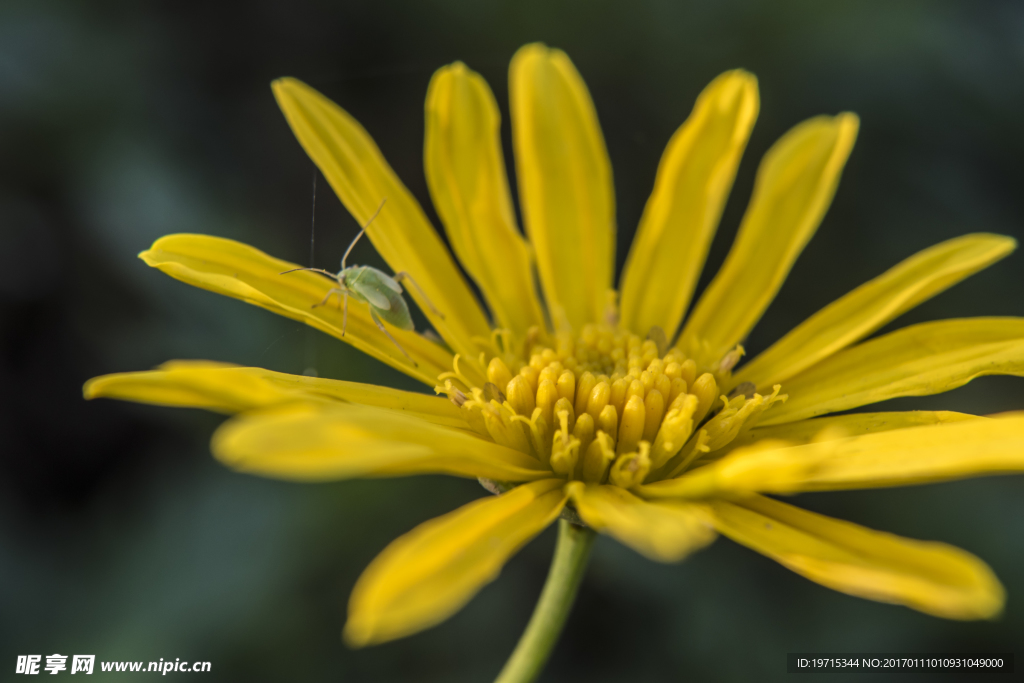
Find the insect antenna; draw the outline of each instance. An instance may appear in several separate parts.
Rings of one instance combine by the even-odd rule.
[[[330,272],[320,268],[308,267],[300,267],[284,271],[278,274],[286,274],[294,272],[303,271],[309,271],[318,272],[329,276],[336,279],[336,274]]]
[[[375,213],[373,214],[350,244],[343,256],[341,264],[342,271],[346,268],[346,262],[349,255],[356,243],[363,235],[368,227],[381,211],[386,201],[385,197],[381,202]]]

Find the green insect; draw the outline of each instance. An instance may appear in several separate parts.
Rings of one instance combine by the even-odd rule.
[[[368,266],[346,266],[347,259],[354,246],[383,208],[385,201],[378,208],[347,248],[341,261],[341,270],[335,274],[323,269],[308,267],[292,269],[280,274],[285,274],[300,271],[312,271],[322,273],[337,281],[338,286],[329,290],[322,301],[312,306],[314,308],[325,305],[336,294],[341,295],[343,310],[343,337],[347,327],[348,297],[368,304],[371,318],[377,326],[406,357],[414,366],[418,366],[408,353],[384,327],[382,320],[400,329],[408,331],[414,330],[414,325],[399,281],[408,280],[416,289],[433,312],[444,320],[443,315],[435,308],[421,288],[409,274],[403,271],[390,276],[375,268]]]

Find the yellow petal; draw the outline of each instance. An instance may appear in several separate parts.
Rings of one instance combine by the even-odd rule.
[[[307,324],[347,342],[362,351],[431,386],[436,384],[437,375],[451,369],[452,357],[447,350],[419,335],[392,327],[389,331],[418,365],[413,365],[375,325],[365,304],[349,301],[346,333],[342,337],[343,313],[336,296],[328,304],[313,308],[336,283],[322,275],[310,272],[280,273],[298,266],[289,262],[274,258],[250,246],[227,239],[202,235],[178,234],[162,237],[140,256],[146,263],[183,282],[245,301]]]
[[[507,180],[500,139],[500,114],[492,93],[483,78],[460,62],[437,70],[429,86],[426,104],[425,171],[432,198],[455,253],[467,271],[480,287],[499,326],[522,334],[532,326],[545,327],[545,322],[535,289],[529,248],[517,229]]]
[[[737,450],[720,460],[679,477],[642,487],[641,494],[651,498],[674,497],[694,498],[718,495],[740,495],[752,492],[788,493],[913,485],[987,475],[1024,472],[1024,413],[1012,413],[990,419],[979,419],[907,428],[791,446],[771,441],[760,442]]]
[[[788,381],[784,387],[790,399],[766,415],[761,425],[779,424],[857,407],[897,397],[929,395],[948,391],[964,384],[979,376],[994,374],[1024,375],[1024,318],[969,318],[929,322],[907,327],[836,353]]]
[[[521,547],[555,520],[566,502],[561,480],[548,479],[520,486],[500,496],[478,500],[444,516],[428,521],[391,543],[367,568],[353,589],[344,636],[349,645],[358,647],[403,637],[437,624],[460,609],[485,585],[496,578],[505,562]]]
[[[332,404],[305,402],[246,412],[228,421],[214,434],[211,446],[214,455],[229,467],[243,472],[296,481],[322,481],[356,477],[386,477],[433,473],[467,477],[483,477],[503,481],[528,481],[550,476],[537,460],[523,453],[484,440],[467,432],[438,425],[390,410],[353,404]]]
[[[753,195],[732,248],[722,267],[701,297],[686,324],[679,343],[680,348],[700,366],[711,367],[746,337],[777,293],[795,260],[816,230],[832,200],[842,171],[857,134],[858,120],[854,114],[844,113],[835,117],[819,116],[799,124],[784,135],[766,154],[758,171]]]
[[[258,368],[203,361],[170,361],[153,371],[110,374],[89,380],[84,387],[85,399],[104,397],[159,405],[202,408],[228,414],[298,401],[320,400],[349,402],[390,409],[441,425],[459,428],[468,428],[458,408],[447,399],[368,384],[280,373]]]
[[[721,74],[701,93],[688,119],[673,135],[661,159],[652,193],[648,201],[622,275],[621,294],[621,325],[645,336],[653,326],[659,326],[672,338],[688,306],[734,179],[736,170],[758,113],[759,103],[756,78],[741,69]]]
[[[536,254],[540,278],[555,328],[561,330],[567,323],[578,331],[585,323],[603,320],[612,282],[615,240],[614,203],[611,166],[594,107],[584,82],[564,52],[533,43],[518,50],[510,65],[510,99],[516,167],[523,221]]]
[[[715,534],[704,507],[696,504],[679,502],[647,502],[616,486],[600,485],[571,482],[567,488],[579,515],[590,527],[610,535],[652,560],[663,562],[676,562],[713,541]]]
[[[965,551],[942,543],[911,540],[809,512],[763,497],[754,497],[738,502],[715,501],[711,504],[718,532],[770,558],[811,580],[838,591],[877,601],[899,604],[939,617],[965,620],[995,617],[1002,609],[1006,593],[990,568],[980,559]]]
[[[443,243],[416,200],[397,177],[366,130],[344,110],[309,86],[293,78],[281,78],[272,84],[274,94],[297,139],[328,181],[344,205],[360,224],[365,224],[385,199],[386,205],[367,230],[367,235],[379,253],[395,271],[409,273],[441,315],[437,315],[414,287],[407,288],[431,323],[455,351],[474,362],[478,352],[472,336],[488,338],[490,329],[487,319]]]
[[[714,453],[715,457],[721,457],[736,449],[767,440],[784,441],[792,445],[797,445],[906,428],[971,420],[984,420],[988,418],[950,411],[902,411],[896,412],[857,413],[845,415],[817,418],[770,426],[757,426],[731,443],[726,448]]]
[[[749,381],[761,388],[785,381],[825,358],[865,337],[898,316],[965,278],[1010,254],[1016,248],[1016,241],[1012,238],[988,234],[972,234],[949,240],[924,250],[905,260],[885,273],[861,286],[819,311],[741,369],[733,377],[731,387]]]

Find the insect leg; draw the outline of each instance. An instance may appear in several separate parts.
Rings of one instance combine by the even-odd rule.
[[[408,272],[402,271],[394,275],[393,278],[396,281],[408,280],[417,290],[433,313],[439,316],[442,320],[446,318],[433,304],[419,285]]]
[[[406,357],[414,366],[418,367],[418,365],[405,350],[386,329],[371,307],[370,314],[372,319],[377,326]]]
[[[325,305],[335,293],[345,294],[345,290],[338,288],[333,288],[328,291],[326,295],[321,302],[318,303],[311,306],[311,308],[316,308]]]

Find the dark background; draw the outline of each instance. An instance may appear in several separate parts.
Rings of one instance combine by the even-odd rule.
[[[204,358],[409,387],[405,378],[324,335],[254,307],[180,284],[134,258],[163,233],[199,232],[239,239],[285,259],[308,261],[312,168],[274,103],[268,82],[283,74],[299,77],[339,102],[366,126],[398,173],[431,214],[422,169],[422,103],[432,70],[459,58],[486,76],[506,112],[507,63],[518,46],[538,39],[567,50],[591,89],[613,162],[617,195],[620,268],[664,145],[706,83],[725,69],[745,67],[759,76],[762,109],[702,281],[721,263],[749,196],[757,161],[778,135],[808,116],[851,109],[862,117],[861,133],[832,208],[747,347],[755,353],[823,305],[923,247],[973,230],[1023,236],[1024,4],[1007,2],[550,2],[261,2],[239,3],[6,0],[0,7],[0,671],[11,677],[17,654],[94,653],[99,660],[208,660],[215,680],[486,681],[496,674],[524,625],[545,575],[554,539],[551,531],[530,545],[462,612],[438,628],[391,644],[353,652],[339,641],[348,592],[367,562],[400,532],[484,494],[475,482],[436,477],[298,485],[233,474],[212,461],[206,443],[220,416],[81,398],[81,384],[97,374],[148,368],[171,358]],[[1004,616],[994,622],[954,623],[828,591],[725,539],[680,565],[657,565],[605,537],[599,540],[573,616],[543,679],[549,681],[784,680],[787,651],[951,652],[1024,650],[1024,477],[1004,477],[906,489],[799,496],[798,504],[880,529],[957,544],[989,561],[1010,592]],[[909,313],[889,327],[957,315],[1024,315],[1024,255],[1017,254]],[[893,408],[925,407],[984,413],[1024,408],[1024,379],[984,378],[947,395],[891,402]],[[333,269],[356,226],[320,179],[315,264]],[[354,260],[375,263],[376,256],[364,241]]]

